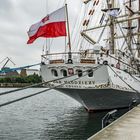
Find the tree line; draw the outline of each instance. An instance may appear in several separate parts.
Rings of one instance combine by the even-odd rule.
[[[0,78],[0,83],[30,83],[35,84],[33,83],[38,83],[42,82],[42,80],[41,76],[40,76],[36,74],[32,74],[34,75],[30,75],[25,77],[18,76],[14,76],[2,78]]]

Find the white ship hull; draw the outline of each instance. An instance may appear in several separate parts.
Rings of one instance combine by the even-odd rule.
[[[107,65],[103,65],[96,70],[95,71],[93,75],[95,76],[92,77],[84,76],[76,80],[77,76],[77,75],[65,79],[65,78],[61,80],[55,81],[45,85],[47,87],[52,88],[58,86],[55,89],[71,97],[83,105],[88,111],[99,110],[106,110],[110,109],[119,108],[129,107],[133,101],[133,100],[137,100],[137,104],[138,103],[140,102],[139,97],[140,99],[140,95],[136,92],[137,90],[138,91],[140,91],[140,82],[137,81],[140,80],[140,78],[137,77],[138,80],[134,79],[134,78],[124,71],[122,71],[113,67],[111,68],[116,72],[114,73]],[[63,67],[67,67],[74,68],[74,71],[78,68],[86,70],[86,68],[88,69],[89,67],[95,69],[93,66],[89,65],[80,66],[73,66],[73,64],[69,65],[64,64],[58,67],[54,65],[55,66],[43,65],[41,67],[41,71],[44,82],[48,81],[53,80],[55,79],[52,75],[51,73],[51,69],[57,68],[58,73],[58,77],[56,79],[62,76],[59,72]],[[133,87],[136,90],[132,90]],[[95,66],[94,64],[94,67],[97,67],[97,65]]]

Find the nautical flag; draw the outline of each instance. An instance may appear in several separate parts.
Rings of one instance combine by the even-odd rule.
[[[50,14],[45,17],[40,21],[37,23],[32,25],[29,30],[28,33],[29,39],[27,43],[28,44],[30,44],[34,42],[37,38],[42,37],[49,38],[53,38],[62,36],[66,36],[67,35],[66,30],[66,22],[65,7],[63,7],[59,9]]]
[[[108,15],[112,16],[113,17],[117,17],[120,13],[120,9],[118,8],[114,9],[116,8],[109,10],[107,11]]]

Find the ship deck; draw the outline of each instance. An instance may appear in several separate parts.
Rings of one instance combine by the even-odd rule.
[[[97,133],[88,139],[89,140],[133,140],[131,139],[135,140],[139,140],[140,138],[140,133],[139,135],[140,131],[140,105],[138,105],[127,113],[125,114],[117,120]]]

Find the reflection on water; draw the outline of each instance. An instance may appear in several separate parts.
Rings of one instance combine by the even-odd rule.
[[[21,139],[24,140],[80,140],[84,140],[86,139],[101,129],[101,121],[103,117],[107,112],[100,112],[92,113],[88,114],[82,106],[78,103],[72,99],[58,92],[52,90],[48,92],[13,104],[5,107],[0,108],[0,128],[1,126],[0,133],[0,139],[11,140]],[[0,97],[0,103],[23,96],[42,90],[43,89],[28,89],[28,90],[4,96],[5,97]],[[122,110],[118,112],[118,116],[122,114],[127,110]],[[0,93],[1,92],[9,89],[0,89]]]
[[[92,135],[93,133],[98,131],[100,129],[101,125],[100,119],[102,118],[102,114],[98,113],[99,114],[89,114],[81,107],[80,107],[76,109],[66,113],[65,115],[60,117],[56,123],[51,124],[49,131],[48,130],[48,125],[45,126],[47,126],[44,132],[41,136],[41,139],[47,137],[50,139],[61,139],[59,138],[66,140],[64,139],[80,140],[85,139]]]

